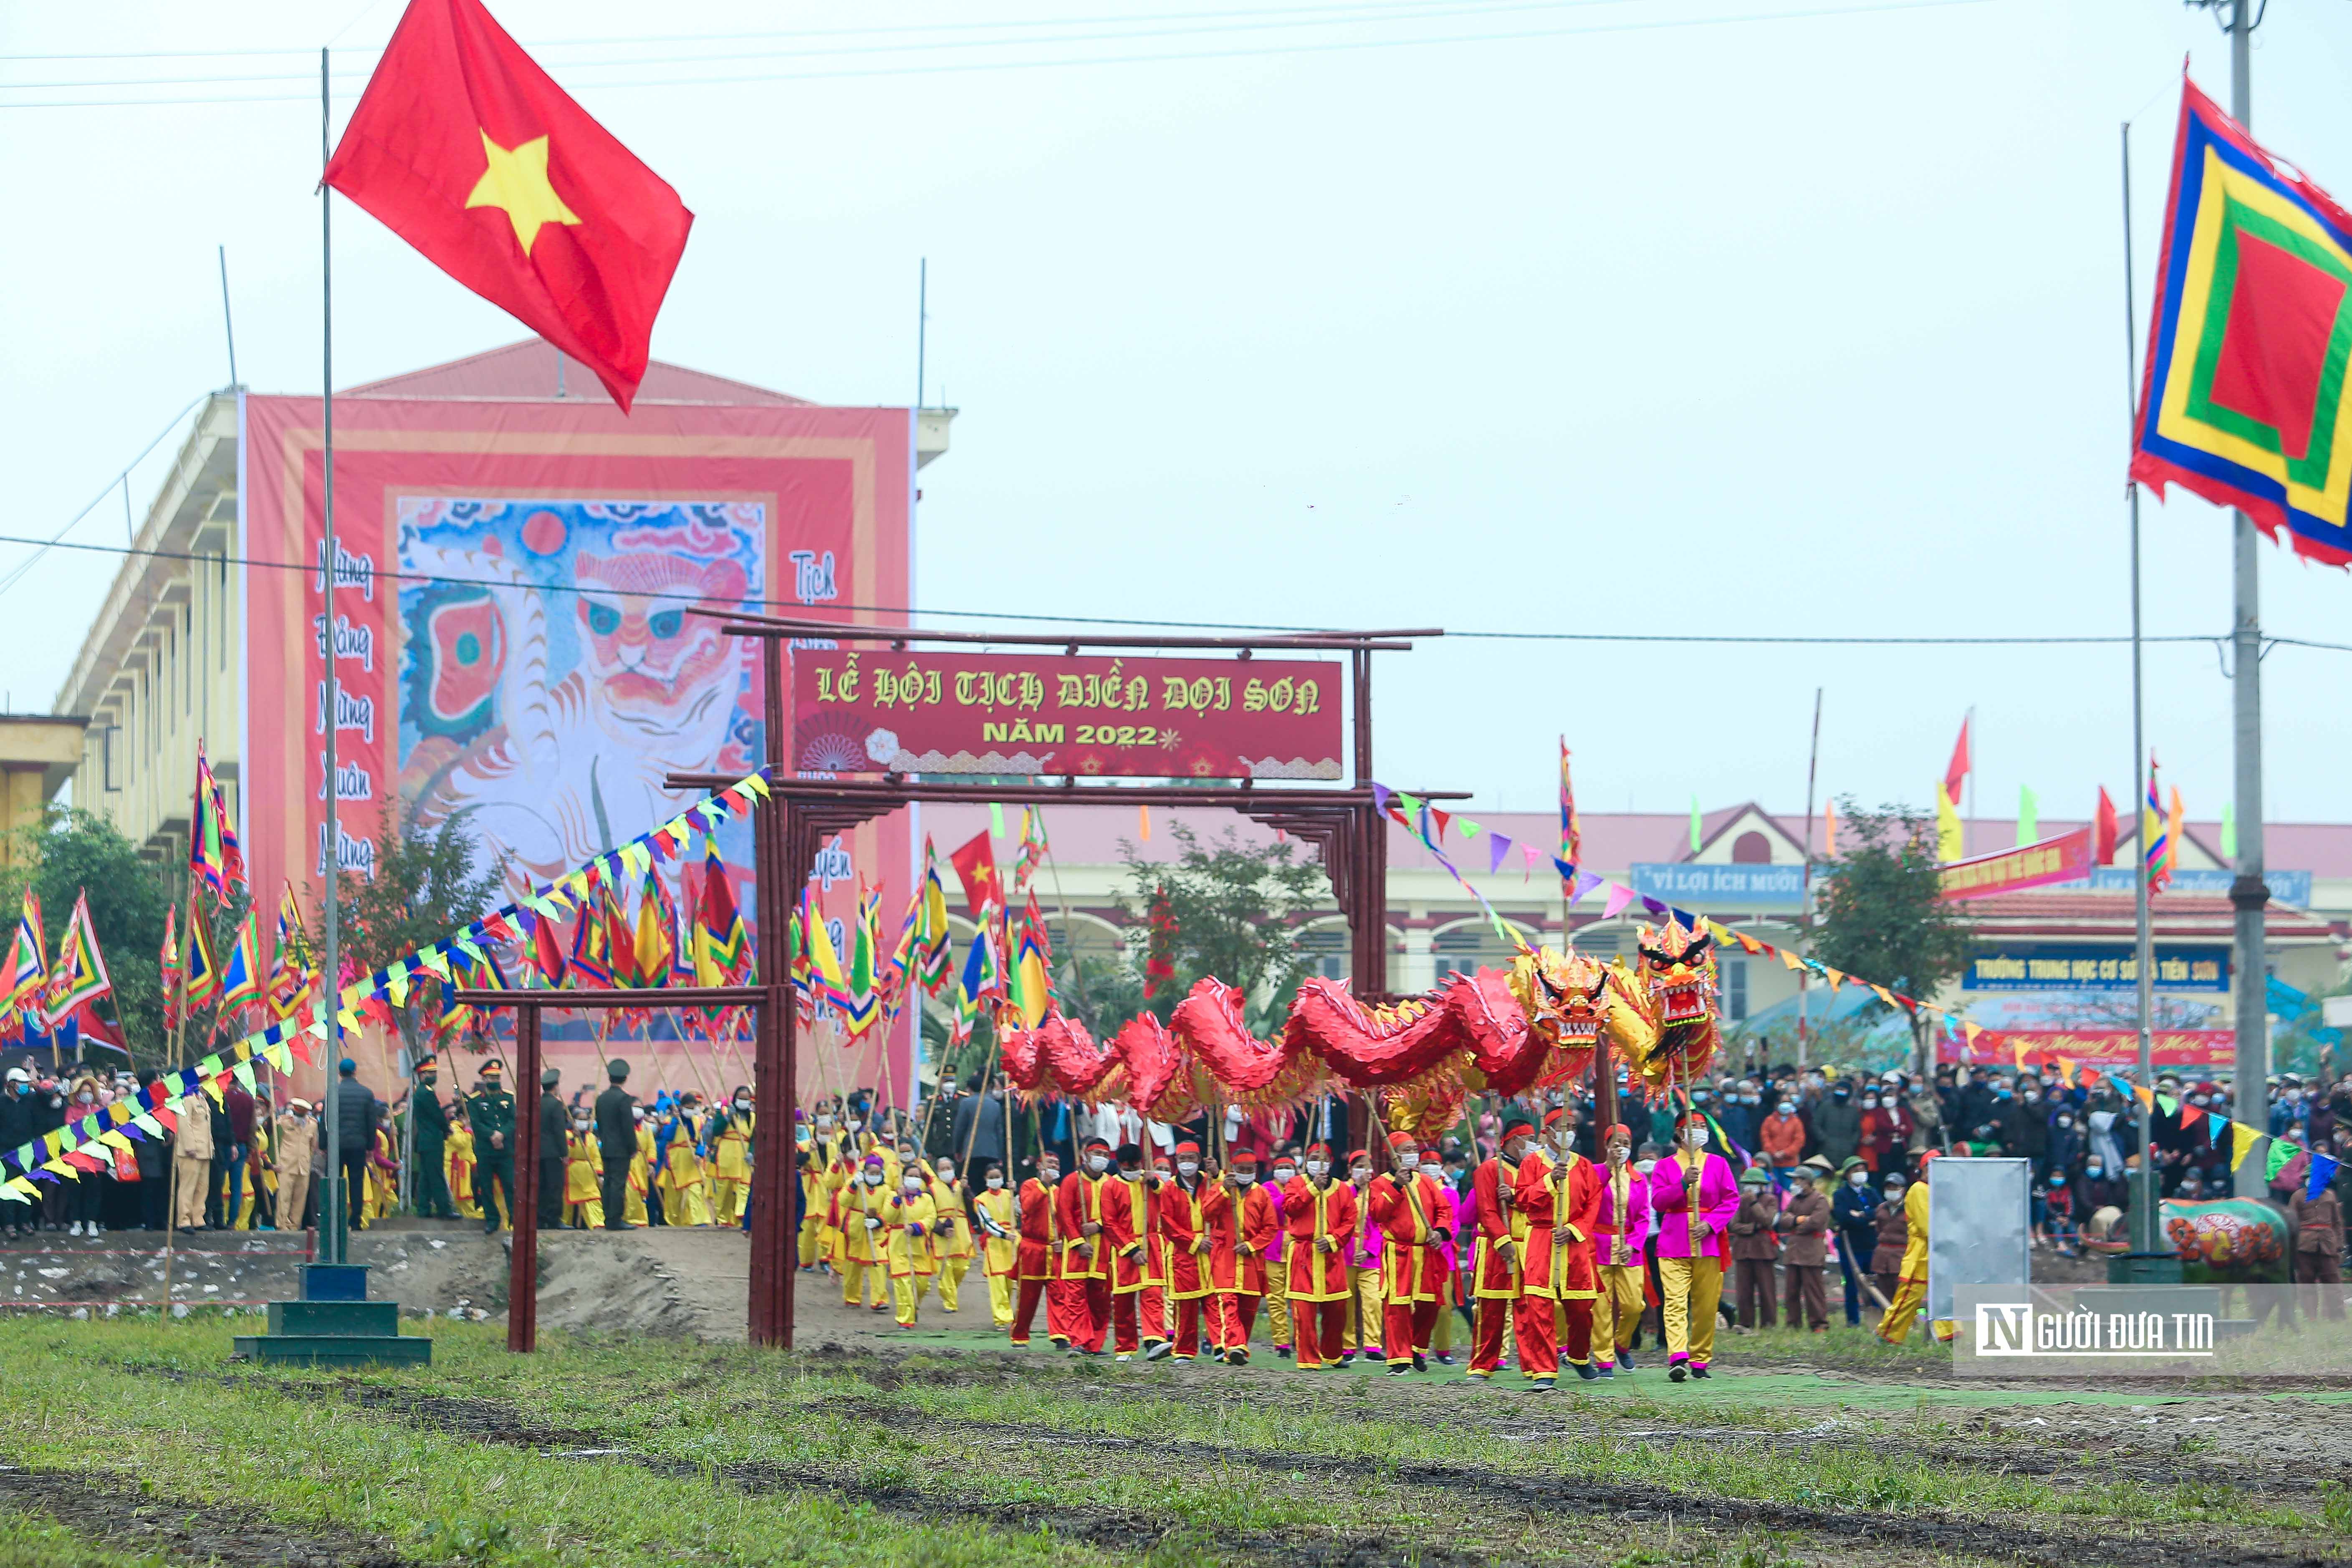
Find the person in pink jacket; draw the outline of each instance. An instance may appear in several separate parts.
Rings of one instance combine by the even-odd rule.
[[[1656,1245],[1670,1380],[1679,1384],[1688,1375],[1708,1378],[1726,1250],[1724,1232],[1738,1207],[1738,1188],[1730,1165],[1723,1157],[1706,1152],[1710,1129],[1704,1114],[1688,1110],[1676,1121],[1677,1153],[1656,1163],[1650,1179],[1651,1203],[1659,1223]]]
[[[1621,1122],[1609,1128],[1602,1139],[1605,1159],[1601,1205],[1591,1243],[1599,1297],[1595,1303],[1592,1339],[1593,1363],[1602,1377],[1613,1377],[1617,1366],[1634,1371],[1630,1344],[1641,1324],[1645,1304],[1646,1243],[1651,1227],[1650,1181],[1633,1164],[1631,1128]]]

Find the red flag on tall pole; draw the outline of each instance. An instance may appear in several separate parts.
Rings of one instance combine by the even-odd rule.
[[[2100,786],[2095,816],[2094,865],[2105,866],[2111,863],[2116,851],[2119,834],[2118,812],[2105,789]]]
[[[1945,774],[1944,786],[1946,798],[1957,808],[1962,801],[1961,788],[1970,769],[1969,721],[1965,717]]]
[[[952,853],[950,858],[967,894],[968,910],[975,920],[981,919],[984,907],[992,904],[1001,910],[1005,907],[1005,893],[1002,876],[994,858],[991,836],[984,830]]]
[[[552,81],[476,0],[411,0],[325,171],[324,182],[383,221],[438,267],[593,370],[625,413],[649,364],[650,331],[678,263],[693,217],[674,191]]]

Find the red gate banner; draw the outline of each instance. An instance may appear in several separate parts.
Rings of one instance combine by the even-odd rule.
[[[793,654],[793,762],[803,773],[895,773],[1339,780],[1342,776],[1344,675],[1338,661],[1089,657],[1047,652],[1015,654],[902,653],[797,647]]]
[[[2065,835],[2025,846],[1941,865],[1941,898],[1947,901],[1971,900],[2052,883],[2088,879],[2092,868],[2091,829],[2087,826]]]

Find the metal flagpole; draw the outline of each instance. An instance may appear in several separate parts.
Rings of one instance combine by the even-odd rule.
[[[1817,686],[1809,762],[1799,921],[1801,931],[1810,935],[1810,886],[1812,865],[1812,841],[1822,689]],[[1809,1044],[1809,970],[1800,970],[1800,1007],[1796,1065],[1801,1071],[1808,1066]]]
[[[337,733],[340,700],[333,607],[339,557],[334,521],[333,416],[332,409],[331,189],[323,183],[323,171],[331,156],[329,50],[322,47],[320,62],[322,180],[320,184],[322,258],[322,549],[320,571],[325,678],[321,704],[323,736],[325,887],[320,1011],[326,1048],[323,1077],[328,1088],[320,1101],[331,1108],[326,1119],[326,1162],[320,1228],[325,1263],[342,1264],[348,1261],[339,1115],[333,1109],[340,1056],[340,999],[339,920],[340,836],[337,816]]]
[[[2259,1114],[2268,1073],[2267,984],[2264,907],[2267,901],[2263,830],[2259,577],[2256,532],[2252,520],[2242,510],[2233,513],[2234,551],[2233,689],[2234,791],[2238,853],[2230,896],[2233,906],[2233,1106],[2242,1120]],[[2231,17],[2232,114],[2242,125],[2251,126],[2250,0],[2233,0]],[[2262,1197],[2266,1183],[2251,1159],[2238,1167],[2234,1188],[2238,1196]]]
[[[2153,965],[2147,857],[2147,815],[2144,799],[2147,760],[2144,730],[2141,620],[2141,544],[2138,484],[2127,479],[2130,539],[2131,668],[2134,760],[2130,775],[2140,829],[2132,837],[2139,864],[2135,876],[2136,912],[2136,981],[2138,1083],[2153,1089],[2151,1018]],[[2152,1113],[2145,1100],[2137,1110],[2141,1158],[2137,1191],[2131,1201],[2131,1249],[2138,1255],[2155,1252],[2158,1229],[2151,1142]],[[2127,416],[2136,411],[2137,392],[2136,364],[2137,321],[2131,223],[2129,122],[2124,123],[2122,179],[2126,295]]]

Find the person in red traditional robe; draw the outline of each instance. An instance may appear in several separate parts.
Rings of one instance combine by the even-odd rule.
[[[1140,1347],[1147,1360],[1158,1360],[1169,1354],[1170,1346],[1158,1323],[1138,1317],[1148,1292],[1156,1294],[1159,1284],[1154,1276],[1150,1246],[1154,1230],[1157,1198],[1140,1146],[1128,1143],[1118,1150],[1118,1175],[1106,1185],[1102,1194],[1102,1235],[1108,1256],[1115,1361],[1130,1362]]]
[[[1365,1190],[1370,1217],[1382,1236],[1381,1294],[1383,1306],[1382,1342],[1390,1375],[1426,1370],[1426,1348],[1433,1334],[1444,1291],[1445,1263],[1439,1243],[1445,1209],[1437,1181],[1420,1173],[1418,1142],[1412,1134],[1400,1131],[1388,1135],[1392,1171],[1373,1177]]]
[[[1293,1178],[1284,1194],[1285,1232],[1288,1257],[1287,1295],[1295,1324],[1297,1363],[1301,1370],[1322,1370],[1337,1364],[1342,1345],[1350,1291],[1347,1255],[1357,1233],[1356,1194],[1351,1184],[1333,1177],[1330,1146],[1318,1142],[1306,1150],[1303,1173]]]
[[[1246,1148],[1231,1152],[1224,1222],[1214,1228],[1208,1263],[1212,1282],[1222,1302],[1226,1335],[1222,1360],[1231,1366],[1247,1364],[1249,1342],[1263,1297],[1268,1289],[1268,1254],[1273,1246],[1280,1219],[1273,1193],[1257,1182],[1257,1157]]]
[[[1520,1162],[1515,1180],[1515,1201],[1529,1222],[1520,1312],[1517,1320],[1521,1370],[1537,1390],[1553,1387],[1561,1348],[1580,1379],[1591,1381],[1600,1376],[1590,1362],[1593,1300],[1597,1295],[1590,1244],[1599,1215],[1602,1186],[1594,1164],[1572,1148],[1576,1112],[1570,1104],[1553,1109],[1546,1115],[1544,1143]]]
[[[1059,1248],[1055,1274],[1047,1289],[1049,1335],[1056,1344],[1066,1345],[1073,1353],[1100,1354],[1110,1322],[1111,1305],[1108,1245],[1104,1237],[1105,1189],[1118,1183],[1109,1173],[1109,1146],[1102,1139],[1088,1140],[1079,1156],[1082,1168],[1064,1177],[1057,1191],[1055,1219]]]
[[[1176,1307],[1172,1355],[1178,1361],[1193,1361],[1199,1354],[1203,1314],[1207,1315],[1210,1343],[1220,1358],[1231,1334],[1226,1316],[1231,1298],[1219,1291],[1213,1275],[1213,1257],[1221,1246],[1230,1257],[1233,1227],[1233,1197],[1224,1184],[1202,1173],[1199,1145],[1189,1141],[1178,1143],[1173,1152],[1173,1175],[1159,1194],[1160,1233],[1165,1243],[1169,1293]]]
[[[1058,1155],[1049,1151],[1039,1154],[1036,1175],[1023,1184],[1016,1195],[1017,1242],[1014,1276],[1018,1291],[1013,1320],[1010,1329],[1010,1343],[1024,1349],[1029,1344],[1036,1308],[1054,1277],[1059,1247],[1056,1208],[1057,1187],[1060,1178]],[[1055,1345],[1066,1348],[1067,1341],[1054,1331],[1049,1311],[1049,1337]]]
[[[1528,1229],[1525,1216],[1516,1208],[1513,1196],[1517,1165],[1532,1143],[1532,1123],[1525,1114],[1513,1110],[1502,1118],[1498,1153],[1482,1162],[1474,1173],[1473,1186],[1476,1237],[1470,1273],[1475,1316],[1472,1352],[1465,1373],[1473,1378],[1488,1379],[1500,1364],[1506,1325],[1511,1319],[1520,1298],[1524,1251]]]

